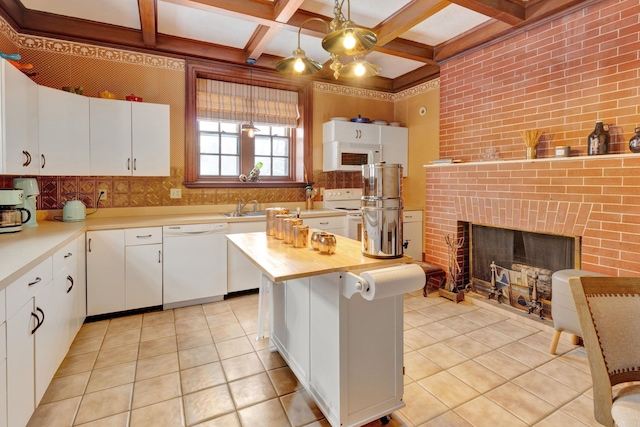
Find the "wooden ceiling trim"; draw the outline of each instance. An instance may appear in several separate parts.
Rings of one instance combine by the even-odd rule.
[[[138,0],[139,12],[142,32],[143,44],[148,47],[154,47],[156,42],[157,24],[157,0]]]
[[[304,1],[305,0],[274,0],[274,21],[281,22],[287,22],[296,12],[300,8]]]
[[[15,0],[0,0],[0,10],[3,16],[8,22],[8,23],[14,27],[20,27],[24,26],[24,14],[26,10],[23,5]]]
[[[378,46],[383,46],[424,20],[430,17],[450,4],[448,1],[436,0],[414,0],[372,29],[378,35]]]
[[[277,34],[280,30],[280,28],[276,28],[272,26],[259,25],[254,32],[245,48],[246,58],[252,58],[257,60],[264,52],[268,44]]]
[[[383,46],[377,46],[373,49],[378,52],[384,53],[395,56],[413,60],[430,64],[435,64],[434,55],[434,48],[430,46],[408,40],[397,38],[388,42]]]
[[[513,3],[500,0],[450,0],[451,2],[484,15],[491,17],[514,26],[519,24],[525,21],[525,7]]]

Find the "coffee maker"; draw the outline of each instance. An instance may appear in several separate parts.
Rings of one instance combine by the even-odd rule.
[[[0,233],[16,232],[22,230],[22,225],[30,220],[31,216],[30,212],[24,208],[19,208],[18,206],[23,204],[24,200],[24,194],[22,189],[14,188],[0,188]]]
[[[30,214],[30,218],[27,222],[23,224],[25,227],[38,226],[36,215],[36,198],[39,194],[39,187],[36,178],[13,178],[13,184],[14,188],[22,189],[24,193],[24,200],[23,204],[16,206],[19,208],[24,208],[28,210]]]

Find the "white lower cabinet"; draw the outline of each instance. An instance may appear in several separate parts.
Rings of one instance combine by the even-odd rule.
[[[323,217],[303,218],[303,223],[311,228],[322,230],[335,234],[346,237],[346,216],[329,216],[327,217]]]
[[[87,238],[86,258],[87,268],[87,316],[120,311],[125,310],[125,274],[124,251],[124,230],[106,230],[86,232]]]
[[[34,317],[34,299],[30,298],[12,317],[7,320],[7,391],[8,425],[14,427],[21,427],[26,425],[35,409],[35,345],[32,331],[36,324]]]
[[[6,327],[5,304],[5,289],[0,290],[0,427],[7,427],[7,366],[6,359],[7,355],[6,348]]]
[[[89,316],[160,305],[162,304],[162,228],[158,227],[96,231],[87,232],[87,312]]]
[[[259,269],[234,245],[227,241],[227,260],[228,264],[227,289],[229,293],[259,288],[261,274]],[[229,223],[227,234],[245,233],[252,232],[266,231],[266,221],[261,221]]]

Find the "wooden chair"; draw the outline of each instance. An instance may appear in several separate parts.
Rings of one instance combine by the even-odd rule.
[[[589,361],[593,383],[594,414],[597,421],[603,425],[613,427],[640,426],[640,385],[627,384],[614,395],[613,386],[640,380],[640,278],[618,277],[571,277],[569,281],[574,298],[583,338]]]

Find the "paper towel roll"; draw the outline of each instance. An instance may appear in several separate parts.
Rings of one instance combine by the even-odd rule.
[[[361,292],[363,298],[370,301],[403,294],[407,292],[415,291],[424,287],[426,281],[426,277],[423,269],[416,264],[404,264],[402,265],[363,272],[360,276],[366,281],[368,285],[366,289]]]

